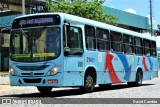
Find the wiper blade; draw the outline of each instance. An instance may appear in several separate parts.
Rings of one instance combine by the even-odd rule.
[[[26,39],[27,37],[27,36],[23,30],[22,28],[19,28],[22,33],[25,37]]]

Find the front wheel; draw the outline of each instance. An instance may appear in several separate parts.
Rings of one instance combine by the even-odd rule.
[[[93,72],[87,72],[84,79],[84,86],[80,89],[82,89],[86,92],[92,92],[94,90],[95,86],[95,76]]]
[[[46,94],[51,92],[52,88],[53,87],[37,87],[38,91],[41,93],[45,93]]]

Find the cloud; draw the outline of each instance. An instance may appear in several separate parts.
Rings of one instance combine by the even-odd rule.
[[[135,10],[130,8],[126,9],[124,11],[134,14],[137,14]]]

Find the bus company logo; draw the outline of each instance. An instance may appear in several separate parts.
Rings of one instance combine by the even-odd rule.
[[[87,57],[87,62],[95,62],[95,58],[91,57]]]
[[[33,76],[33,72],[30,72],[30,76]]]

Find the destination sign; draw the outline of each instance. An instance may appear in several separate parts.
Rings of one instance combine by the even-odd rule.
[[[54,22],[54,19],[52,17],[49,17],[45,18],[39,18],[31,19],[21,20],[19,21],[19,25],[23,26],[24,25],[35,24],[39,24],[50,23]]]
[[[20,18],[15,19],[13,22],[12,28],[14,29],[17,28],[34,27],[36,26],[40,26],[55,25],[59,25],[60,23],[60,16],[58,15],[38,15],[40,16],[34,15],[36,16],[28,16]]]

